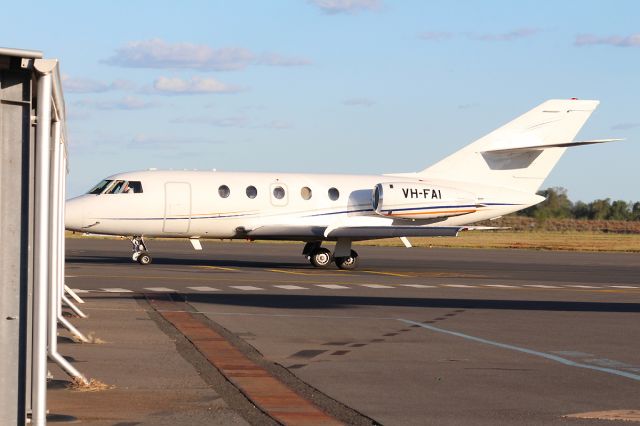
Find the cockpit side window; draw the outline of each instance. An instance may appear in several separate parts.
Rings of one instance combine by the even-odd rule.
[[[140,181],[135,181],[117,180],[103,193],[108,194],[119,194],[123,193],[125,194],[142,193],[142,185]]]
[[[93,194],[97,195],[102,193],[105,189],[105,188],[111,184],[112,180],[103,180],[100,182],[87,192],[87,194]]]

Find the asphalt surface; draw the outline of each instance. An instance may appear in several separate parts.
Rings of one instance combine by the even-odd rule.
[[[138,294],[160,292],[180,295],[195,309],[267,362],[282,367],[304,388],[320,391],[326,398],[327,411],[334,410],[331,400],[381,424],[451,424],[612,424],[608,421],[568,418],[563,416],[588,412],[619,410],[640,410],[640,271],[638,254],[576,253],[531,251],[356,247],[361,259],[358,271],[316,270],[300,255],[301,245],[203,242],[204,251],[194,251],[187,241],[150,241],[148,245],[155,263],[143,267],[130,260],[130,244],[125,240],[67,239],[66,284],[91,297],[131,298]],[[226,391],[215,389],[224,400]]]

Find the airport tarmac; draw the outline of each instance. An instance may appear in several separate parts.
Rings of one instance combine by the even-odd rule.
[[[545,252],[539,251],[357,247],[361,262],[358,270],[314,269],[300,254],[302,245],[288,244],[203,242],[204,251],[194,251],[188,241],[149,241],[154,263],[145,267],[131,261],[128,240],[67,239],[66,284],[87,298],[86,309],[91,310],[92,299],[106,314],[105,304],[111,300],[128,301],[142,295],[167,297],[204,316],[211,326],[250,358],[255,360],[303,395],[321,393],[313,403],[344,422],[377,423],[393,425],[526,424],[607,424],[611,421],[582,419],[565,416],[599,412],[595,417],[604,418],[623,410],[640,410],[640,267],[637,254]],[[212,388],[225,399],[227,390]],[[240,411],[245,420],[255,423],[255,419]],[[196,370],[203,367],[185,356]],[[81,329],[83,320],[74,320]]]

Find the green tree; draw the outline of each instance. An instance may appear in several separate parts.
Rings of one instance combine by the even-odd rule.
[[[628,203],[622,200],[617,200],[612,203],[610,209],[607,219],[612,220],[629,220],[631,215],[631,211],[630,207]]]
[[[572,218],[572,204],[567,195],[567,189],[560,187],[552,187],[538,192],[538,195],[543,195],[546,199],[542,202],[529,208],[523,210],[522,214],[526,216],[532,217],[538,220],[545,220],[551,218]]]
[[[606,199],[601,199],[593,201],[589,204],[590,210],[589,218],[593,220],[604,220],[608,218],[610,213],[611,206],[609,197]]]

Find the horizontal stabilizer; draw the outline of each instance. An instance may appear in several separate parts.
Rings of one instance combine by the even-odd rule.
[[[564,143],[558,143],[513,147],[495,148],[487,150],[481,151],[484,153],[509,153],[516,152],[531,151],[542,150],[550,148],[565,148],[584,145],[588,145],[604,143],[625,140],[617,138],[615,139],[604,139],[581,141],[576,141]]]

